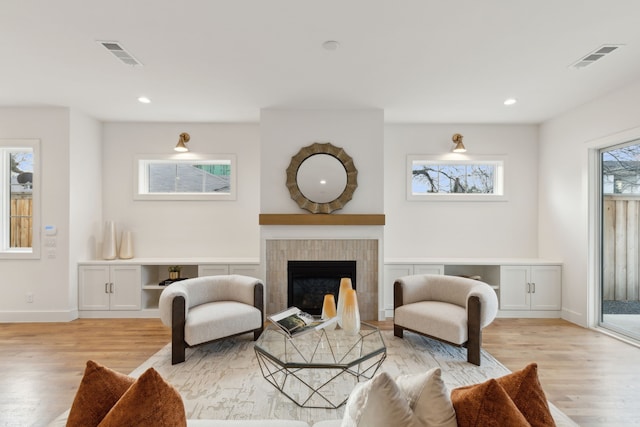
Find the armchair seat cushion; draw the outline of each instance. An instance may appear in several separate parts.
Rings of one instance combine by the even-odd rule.
[[[217,301],[198,305],[190,309],[185,324],[184,334],[186,343],[191,346],[260,328],[262,323],[262,314],[258,308],[242,303],[234,301]]]
[[[467,318],[467,311],[465,307],[461,307],[457,305],[439,301],[422,301],[400,306],[395,311],[395,324],[414,330],[419,333],[439,338],[448,342],[460,345],[468,341]]]

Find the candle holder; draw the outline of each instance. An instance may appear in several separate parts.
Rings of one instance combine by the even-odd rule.
[[[341,278],[340,286],[338,296],[337,310],[338,322],[339,326],[342,327],[342,318],[344,303],[345,295],[347,290],[353,290],[351,278]]]
[[[357,299],[356,291],[352,289],[346,291],[343,310],[342,323],[342,328],[347,335],[357,335],[360,330],[360,317]]]
[[[335,298],[333,294],[326,294],[324,297],[322,312],[321,316],[321,320],[328,320],[337,316],[337,311],[336,307]],[[330,325],[326,327],[326,329],[333,330],[336,326],[335,322]]]

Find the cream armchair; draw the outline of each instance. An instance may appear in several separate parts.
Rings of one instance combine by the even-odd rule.
[[[259,279],[240,275],[222,275],[201,277],[175,282],[162,291],[159,303],[161,321],[172,329],[172,364],[184,362],[186,348],[227,337],[253,332],[255,341],[263,331],[263,284]]]
[[[441,275],[413,275],[397,279],[394,284],[394,335],[401,338],[405,329],[449,343],[467,348],[467,361],[479,366],[481,361],[482,329],[491,323],[497,315],[498,301],[495,291],[486,283],[462,277]]]

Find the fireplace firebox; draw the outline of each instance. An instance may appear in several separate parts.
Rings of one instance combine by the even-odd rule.
[[[342,261],[329,260],[325,261],[288,261],[288,306],[295,306],[310,314],[320,315],[325,294],[333,294],[337,302],[341,278],[347,277],[351,279],[353,287],[356,290],[356,261]]]

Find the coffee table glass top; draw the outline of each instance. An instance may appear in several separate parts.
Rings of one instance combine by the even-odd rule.
[[[348,335],[339,327],[332,330],[325,330],[315,331],[291,338],[270,324],[255,343],[256,350],[273,359],[277,359],[280,364],[292,367],[320,367],[329,365],[333,367],[354,365],[375,355],[386,352],[386,347],[378,328],[363,322],[359,333],[354,336]]]

